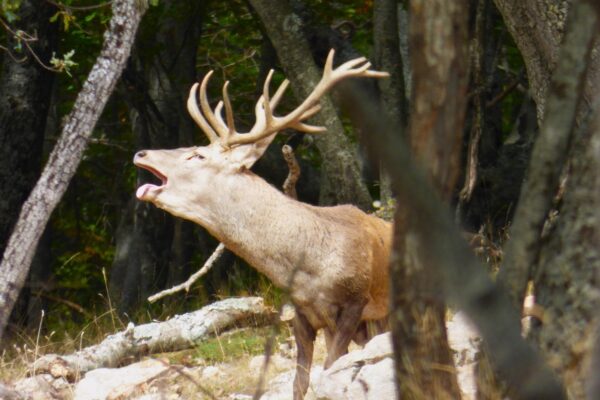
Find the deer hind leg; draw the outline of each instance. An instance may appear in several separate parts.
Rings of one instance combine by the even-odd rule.
[[[309,322],[307,318],[296,308],[296,315],[293,321],[293,328],[297,349],[297,355],[296,372],[293,389],[293,400],[302,400],[308,388],[310,376],[310,372],[313,356],[314,342],[316,335],[315,330]]]
[[[362,311],[367,301],[363,302],[354,303],[342,309],[336,321],[336,328],[331,343],[328,347],[328,355],[324,365],[324,369],[328,368],[341,356],[347,353],[349,343],[356,335],[357,330],[361,322]]]
[[[355,333],[352,339],[355,343],[361,346],[364,346],[368,341],[370,339],[369,336],[368,322],[366,321],[362,321],[357,328]]]
[[[372,339],[372,338],[389,330],[389,324],[386,318],[379,320],[375,320],[363,321],[360,323],[352,340],[357,344],[361,346],[365,346],[368,341]]]

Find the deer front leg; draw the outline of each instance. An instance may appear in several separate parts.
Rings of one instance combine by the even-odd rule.
[[[315,330],[309,322],[307,318],[296,308],[296,315],[293,321],[293,327],[297,350],[297,357],[296,372],[293,389],[293,400],[302,400],[308,388],[310,376],[310,370],[313,356],[314,342],[316,335]]]
[[[354,303],[342,309],[336,321],[336,330],[331,341],[331,343],[328,347],[328,355],[324,365],[324,369],[328,368],[341,356],[347,353],[349,344],[355,335],[360,324],[363,309],[367,301]]]

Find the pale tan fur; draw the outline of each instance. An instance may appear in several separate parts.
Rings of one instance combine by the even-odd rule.
[[[221,119],[207,122],[195,102],[191,95],[187,107],[203,130],[216,129],[207,134],[212,142],[207,146],[167,150],[150,150],[138,152],[133,160],[136,165],[151,171],[163,180],[163,185],[142,185],[137,192],[138,199],[150,202],[174,215],[193,221],[205,228],[228,248],[270,279],[278,287],[288,289],[297,311],[294,328],[298,351],[296,378],[294,384],[294,399],[302,399],[308,387],[308,374],[312,362],[313,344],[317,330],[324,329],[328,348],[327,367],[346,352],[350,341],[364,342],[366,335],[366,321],[385,321],[388,311],[388,264],[392,233],[391,224],[349,205],[318,207],[299,202],[286,196],[249,170],[273,139],[277,131],[264,135],[257,131],[253,142],[242,138],[230,146],[228,128]],[[372,77],[382,75],[363,66],[354,70],[355,60],[331,71],[331,53],[323,80],[329,75],[339,80],[349,76],[360,76],[357,71]],[[300,117],[290,122],[292,126],[301,127],[302,112]],[[306,110],[314,109],[315,103],[303,104]],[[201,101],[206,85],[206,78],[201,89]],[[331,83],[325,82],[319,91]],[[195,98],[196,85],[191,91]]]

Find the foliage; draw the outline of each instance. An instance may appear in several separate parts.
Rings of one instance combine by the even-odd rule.
[[[0,5],[0,16],[6,19],[10,23],[11,23],[18,19],[18,15],[16,13],[20,5],[21,1],[19,0],[1,0]]]

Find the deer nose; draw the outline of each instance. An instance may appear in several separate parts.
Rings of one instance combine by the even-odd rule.
[[[137,152],[134,157],[134,159],[143,158],[147,155],[147,152],[144,150]]]

